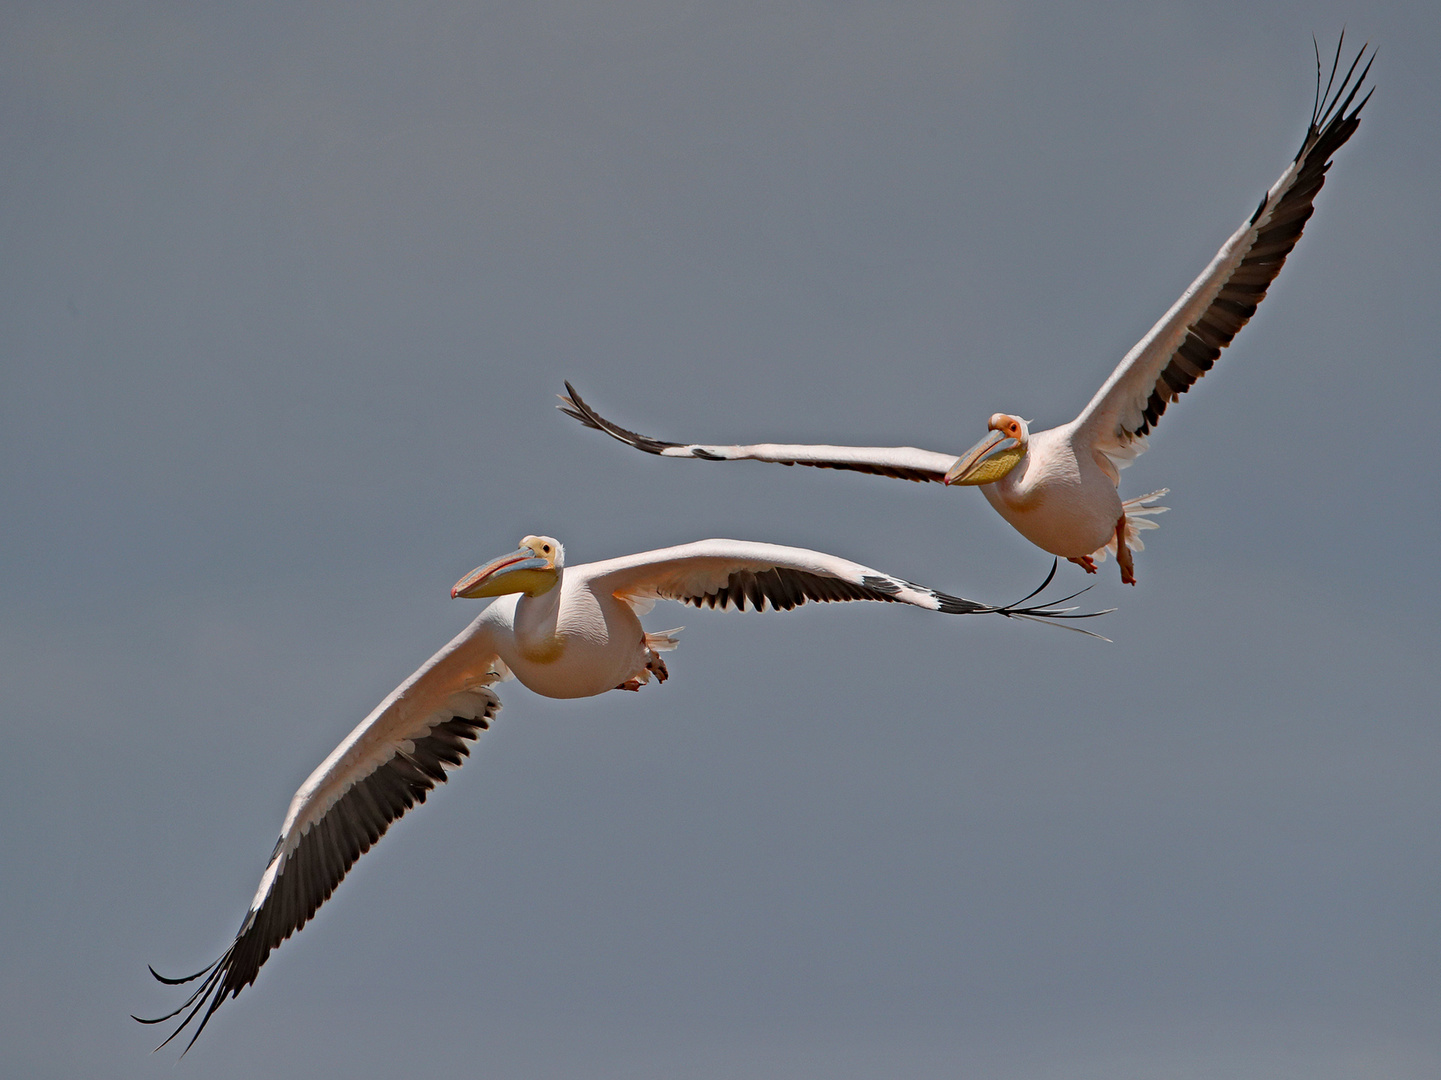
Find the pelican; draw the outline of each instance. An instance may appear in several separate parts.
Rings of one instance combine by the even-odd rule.
[[[1123,583],[1135,585],[1132,552],[1144,549],[1138,532],[1157,527],[1152,517],[1168,509],[1155,504],[1167,489],[1122,501],[1118,493],[1119,472],[1147,447],[1146,438],[1168,406],[1206,372],[1253,314],[1301,235],[1334,154],[1353,135],[1370,94],[1355,102],[1370,70],[1371,59],[1354,79],[1367,50],[1364,45],[1337,86],[1341,47],[1340,41],[1324,91],[1319,48],[1313,112],[1300,150],[1245,223],[1230,237],[1198,278],[1126,356],[1078,416],[1068,424],[1031,434],[1028,421],[1012,413],[996,413],[989,418],[986,436],[960,457],[916,448],[781,444],[731,445],[683,444],[658,440],[623,428],[598,415],[568,383],[559,408],[570,416],[640,450],[661,456],[715,461],[754,460],[870,473],[915,481],[978,487],[1001,516],[1032,543],[1093,573],[1109,551],[1115,553]]]
[[[141,1023],[160,1023],[188,1013],[162,1047],[201,1015],[187,1051],[223,1001],[253,983],[271,951],[306,924],[355,862],[402,815],[458,767],[501,708],[493,685],[512,676],[537,694],[554,698],[590,697],[614,688],[633,691],[669,676],[661,654],[677,646],[676,630],[648,633],[639,619],[659,598],[715,608],[791,609],[805,603],[867,600],[902,603],[947,614],[990,614],[1043,621],[1091,616],[1045,604],[1026,605],[1050,584],[1056,567],[1038,590],[1013,605],[991,606],[943,593],[828,554],[762,543],[713,539],[567,568],[561,543],[550,536],[524,536],[516,550],[471,571],[451,589],[452,598],[499,598],[394,690],[321,763],[293,796],[278,839],[235,939],[216,963],[180,980],[150,973],[169,986],[203,980],[178,1010]]]

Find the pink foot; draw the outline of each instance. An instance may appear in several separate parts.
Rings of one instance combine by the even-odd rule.
[[[1068,561],[1082,567],[1085,572],[1089,574],[1097,574],[1097,569],[1096,564],[1090,555],[1079,557],[1068,557]]]

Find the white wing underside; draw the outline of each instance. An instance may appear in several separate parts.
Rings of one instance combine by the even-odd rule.
[[[1320,61],[1317,57],[1317,96],[1310,125],[1297,156],[1267,192],[1253,216],[1232,235],[1172,307],[1129,352],[1073,423],[1075,443],[1101,451],[1118,468],[1123,468],[1147,448],[1145,434],[1154,427],[1163,411],[1203,375],[1254,313],[1302,233],[1335,152],[1351,137],[1359,123],[1358,115],[1370,94],[1350,109],[1369,72],[1370,61],[1352,81],[1366,50],[1362,48],[1331,97],[1342,46],[1339,41],[1330,79],[1322,92]]]
[[[868,447],[767,443],[729,446],[699,444],[671,447],[661,450],[661,456],[733,460],[753,460],[785,464],[830,468],[850,468],[859,471],[938,474],[943,478],[945,473],[957,460],[956,456],[908,446],[896,447]]]
[[[718,607],[788,608],[812,601],[876,600],[907,603],[934,611],[989,610],[988,606],[950,596],[838,557],[804,549],[755,542],[715,539],[642,553],[574,568],[567,573],[583,572],[589,588],[618,596],[641,612],[659,599]]]

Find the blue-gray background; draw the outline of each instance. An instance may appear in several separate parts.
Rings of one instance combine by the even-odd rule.
[[[1436,336],[1441,9],[1420,3],[635,3],[81,4],[61,0],[0,10],[0,580],[1,1046],[12,1077],[287,1076],[1230,1078],[1435,1077],[1441,1070],[1441,833]],[[173,1005],[144,969],[189,972],[219,953],[240,920],[293,789],[354,722],[475,612],[446,593],[457,576],[532,531],[562,537],[573,563],[714,535],[815,546],[982,600],[1024,593],[1049,565],[971,492],[767,466],[660,462],[586,432],[551,408],[566,377],[619,421],[677,439],[907,443],[960,452],[998,409],[1063,423],[1244,218],[1296,149],[1312,102],[1311,32],[1329,46],[1342,26],[1380,46],[1375,95],[1280,283],[1215,372],[1170,412],[1122,490],[1173,489],[1130,591],[1108,563],[1087,603],[1109,607],[1110,646],[1033,626],[856,605],[763,616],[656,609],[650,628],[688,625],[667,686],[559,704],[506,684],[502,719],[451,785],[398,825],[176,1067],[127,1016]]]

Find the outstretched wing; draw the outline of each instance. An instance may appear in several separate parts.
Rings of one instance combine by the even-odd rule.
[[[788,610],[808,602],[839,602],[864,600],[903,603],[948,614],[999,614],[1011,617],[1080,618],[1072,609],[1060,609],[1051,604],[1024,606],[1050,583],[1050,576],[1028,597],[1014,605],[989,605],[944,593],[832,555],[801,548],[723,539],[711,539],[576,567],[569,573],[582,573],[591,588],[639,604],[662,598],[700,606],[719,608]]]
[[[957,460],[956,456],[909,447],[859,447],[789,444],[722,445],[684,444],[663,441],[627,430],[602,417],[581,398],[570,383],[565,382],[569,396],[560,396],[562,404],[557,407],[586,426],[599,430],[635,448],[660,456],[714,461],[751,460],[861,472],[921,482],[943,482],[946,473]]]
[[[1164,410],[1208,370],[1255,311],[1301,235],[1334,155],[1356,130],[1370,91],[1357,103],[1375,52],[1353,80],[1367,50],[1362,47],[1339,85],[1335,85],[1343,43],[1339,41],[1330,77],[1322,90],[1320,57],[1317,51],[1317,91],[1311,121],[1297,157],[1265,195],[1253,216],[1226,242],[1209,265],[1168,312],[1128,354],[1077,419],[1074,426],[1120,466],[1145,449],[1144,437],[1157,423]]]
[[[447,779],[447,770],[461,766],[473,742],[500,710],[500,702],[490,687],[503,670],[491,642],[491,629],[482,616],[398,687],[322,762],[293,797],[277,843],[235,940],[216,962],[192,976],[173,980],[152,972],[159,981],[173,985],[202,980],[187,1000],[169,1015],[140,1021],[157,1024],[186,1013],[163,1047],[200,1016],[188,1050],[222,1002],[253,982],[272,950],[311,919],[359,857],[386,832],[390,824]]]

